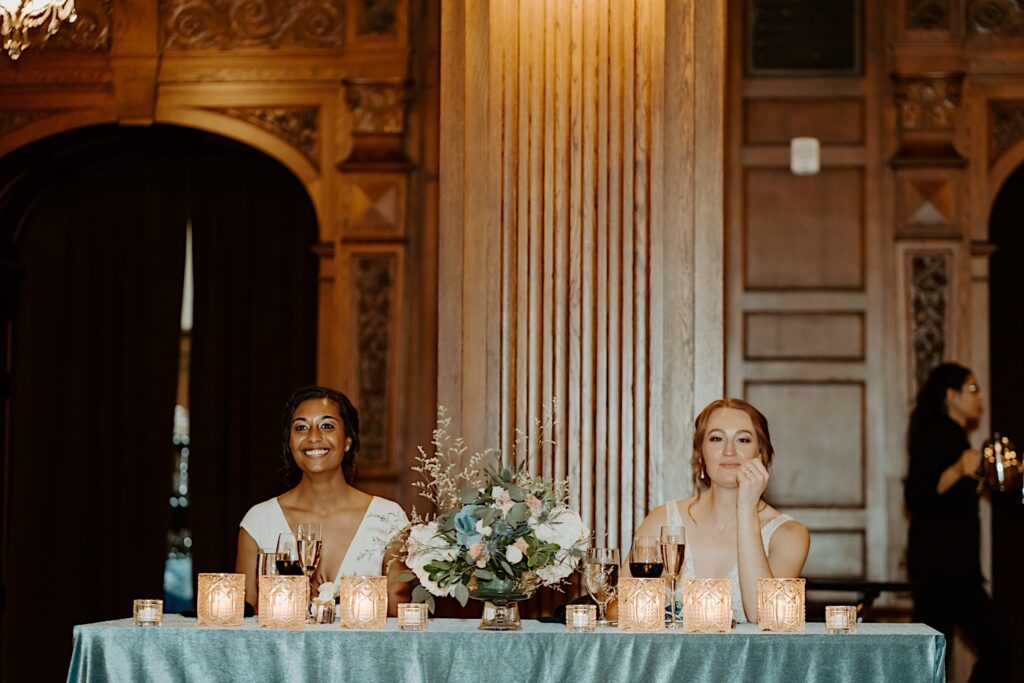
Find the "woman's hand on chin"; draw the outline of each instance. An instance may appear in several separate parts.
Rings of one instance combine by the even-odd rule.
[[[769,474],[759,457],[744,463],[737,471],[736,479],[739,491],[737,501],[738,508],[742,510],[751,509],[756,509],[767,487],[769,479]]]

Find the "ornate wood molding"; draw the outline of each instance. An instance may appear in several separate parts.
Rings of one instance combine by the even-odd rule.
[[[397,0],[359,0],[359,17],[357,23],[357,34],[361,36],[366,35],[394,35],[396,29],[397,7]]]
[[[898,115],[898,127],[900,138],[900,149],[890,163],[894,166],[917,165],[942,166],[954,165],[961,166],[966,165],[966,159],[957,152],[953,144],[957,111],[960,105],[964,73],[950,74],[894,75],[894,97]]]
[[[947,310],[949,294],[949,252],[931,252],[915,253],[910,256],[911,308],[911,332],[914,376],[918,388],[923,384],[932,368],[944,359],[946,347]]]
[[[403,79],[370,80],[366,79],[344,79],[346,100],[353,117],[352,148],[349,155],[340,165],[346,169],[374,167],[380,168],[380,164],[406,164],[407,158],[404,149],[404,139],[406,124],[406,112],[409,99],[409,82]]]
[[[950,13],[949,0],[909,0],[906,9],[906,29],[937,29],[948,28]]]
[[[239,119],[257,126],[284,140],[301,152],[315,167],[319,167],[319,107],[236,107],[232,108],[215,108],[211,110]]]
[[[969,0],[966,6],[967,28],[969,34],[988,35],[998,37],[1018,37],[1024,35],[1024,14],[1020,0]]]
[[[109,53],[111,49],[111,43],[113,16],[113,0],[75,0],[75,10],[78,17],[74,23],[64,23],[56,33],[39,46],[42,51]]]
[[[353,259],[356,294],[356,309],[359,395],[361,419],[360,432],[360,457],[370,468],[386,468],[389,463],[388,453],[389,415],[389,354],[391,346],[390,332],[395,256],[389,253],[357,254]]]
[[[253,48],[337,48],[345,45],[345,0],[160,0],[159,7],[163,47],[167,49],[195,50],[214,49],[227,50]]]
[[[988,159],[989,165],[993,164],[1011,147],[1019,141],[1024,138],[1024,101],[1018,100],[994,100],[989,102],[989,142]]]
[[[0,110],[0,136],[5,135],[14,130],[41,119],[47,118],[61,112],[66,111],[65,109],[53,110],[32,111],[22,110]]]

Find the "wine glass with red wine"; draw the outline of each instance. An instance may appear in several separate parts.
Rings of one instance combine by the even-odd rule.
[[[279,534],[276,548],[277,556],[276,565],[279,575],[293,575],[300,576],[304,574],[302,563],[300,557],[295,535],[289,532]]]

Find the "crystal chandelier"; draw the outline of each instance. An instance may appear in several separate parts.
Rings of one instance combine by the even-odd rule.
[[[62,21],[74,22],[77,18],[75,11],[74,0],[0,0],[0,20],[2,24],[3,47],[8,53],[12,60],[17,60],[25,48],[29,46],[28,31],[48,22],[46,29],[46,38],[56,33]]]

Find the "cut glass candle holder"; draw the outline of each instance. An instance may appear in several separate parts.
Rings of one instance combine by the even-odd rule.
[[[787,632],[801,632],[805,630],[805,580],[793,578],[760,578],[758,582],[758,625],[760,630]]]
[[[683,611],[683,631],[688,632],[708,633],[713,632],[728,632],[732,626],[732,604],[731,581],[727,579],[684,579]]]
[[[624,577],[619,579],[618,586],[619,611],[618,628],[622,631],[635,631],[646,632],[665,630],[665,605],[666,583],[663,578],[636,578]]]
[[[388,597],[387,592],[387,576],[348,576],[340,578],[340,598],[339,607],[342,627],[354,629],[383,629],[386,625]]]
[[[237,626],[242,624],[244,615],[245,575],[236,573],[200,573],[198,577],[197,606],[198,625],[203,626]]]

